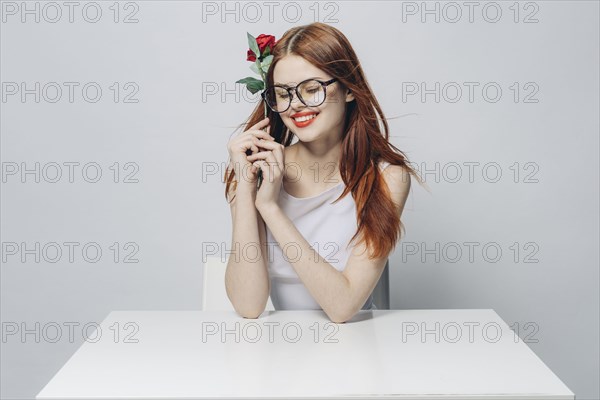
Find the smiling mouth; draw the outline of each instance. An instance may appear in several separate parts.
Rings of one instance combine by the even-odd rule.
[[[292,117],[293,120],[297,122],[305,122],[314,119],[318,114],[316,113],[314,114],[307,115],[296,117],[297,118]]]
[[[292,118],[294,125],[298,128],[303,128],[308,126],[312,124],[316,118],[317,114],[311,114],[309,115],[301,116],[294,118]]]

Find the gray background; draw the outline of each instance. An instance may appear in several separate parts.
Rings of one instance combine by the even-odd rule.
[[[51,103],[52,89],[36,103],[33,97],[8,96],[1,104],[2,164],[5,174],[14,164],[32,169],[37,161],[45,175],[5,175],[2,184],[2,233],[1,308],[4,331],[12,322],[32,330],[36,325],[80,323],[71,344],[66,333],[54,344],[43,335],[37,344],[33,334],[9,336],[2,342],[2,398],[32,398],[82,344],[81,325],[101,321],[112,310],[189,310],[201,308],[202,260],[208,243],[225,252],[231,239],[231,222],[222,179],[228,138],[253,108],[256,100],[234,81],[253,74],[245,60],[247,32],[281,35],[291,27],[319,20],[340,28],[352,42],[373,89],[390,121],[392,140],[422,172],[439,167],[439,172],[425,175],[431,194],[414,182],[403,216],[407,234],[390,257],[393,309],[493,308],[580,399],[598,399],[598,282],[598,91],[599,7],[596,1],[543,1],[519,4],[518,22],[514,22],[513,2],[497,2],[503,14],[497,23],[486,21],[481,14],[486,2],[478,3],[471,23],[464,5],[460,21],[450,22],[456,12],[444,3],[427,2],[429,8],[440,7],[440,21],[402,12],[411,4],[396,2],[345,2],[299,3],[283,12],[286,3],[278,2],[271,21],[265,3],[257,3],[262,15],[242,3],[227,3],[235,13],[222,15],[221,2],[204,4],[218,9],[215,15],[204,12],[201,2],[140,1],[127,8],[120,2],[119,22],[113,22],[112,2],[99,2],[103,15],[97,23],[85,22],[79,6],[71,24],[66,14],[57,23],[4,14],[1,30],[1,82],[39,84],[73,82],[95,82],[104,90],[98,102],[85,101],[78,89],[71,104],[65,91],[59,101]],[[448,91],[437,103],[432,95],[403,97],[403,82],[447,85]],[[33,249],[37,241],[48,250],[38,263],[30,253],[25,260],[9,251],[12,242]],[[126,84],[133,81],[139,89],[135,103],[113,100],[114,81],[124,94],[133,92]],[[94,184],[83,179],[81,165],[97,162],[103,177]],[[97,243],[103,254],[98,262],[84,260],[80,249],[87,243]],[[483,99],[481,88],[490,81],[503,89],[498,102]],[[452,103],[452,81],[464,89],[461,99]],[[73,263],[69,261],[65,242],[78,242]],[[53,184],[53,162],[62,165],[63,176]],[[478,82],[472,103],[463,82]],[[125,245],[135,242],[137,263],[123,262],[133,248]],[[79,162],[72,183],[68,178],[67,162]],[[62,257],[53,263],[53,241],[62,245]],[[137,23],[120,22],[137,7]],[[474,256],[469,258],[468,242],[476,242]],[[535,102],[524,101],[536,86]],[[470,180],[468,163],[478,163]],[[513,85],[516,81],[520,91],[515,103]],[[538,22],[523,22],[530,13]],[[91,179],[96,173],[89,168],[85,177]],[[115,262],[115,241],[121,249]]]

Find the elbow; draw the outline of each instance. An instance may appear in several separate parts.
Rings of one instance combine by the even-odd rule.
[[[255,312],[247,310],[242,312],[241,311],[237,311],[238,315],[243,318],[252,319],[256,319],[261,316],[262,312],[263,311]]]
[[[342,324],[346,322],[348,320],[341,318],[330,318],[331,322],[335,323],[336,324]]]
[[[361,308],[361,305],[353,305],[354,302],[351,294],[349,292],[348,296],[337,298],[335,302],[334,307],[329,307],[329,310],[324,310],[331,322],[339,324],[345,323],[354,317],[358,313]],[[345,278],[344,273],[340,274]],[[349,284],[348,280],[345,281]]]
[[[236,309],[237,314],[241,317],[248,319],[256,319],[260,317],[264,311],[264,309],[262,310],[252,310],[248,309],[242,310],[238,310]]]
[[[258,319],[262,313],[262,312],[258,314],[253,314],[239,315],[246,319]]]
[[[352,318],[350,316],[350,318],[334,316],[328,316],[331,322],[338,324],[342,324],[346,322]]]
[[[235,312],[241,317],[248,319],[257,319],[263,314],[266,309],[267,303],[269,298],[268,293],[266,298],[258,298],[254,297],[250,298],[247,296],[236,295],[228,290],[227,293],[231,304]]]
[[[263,301],[256,303],[251,304],[247,301],[236,304],[232,302],[233,307],[237,314],[241,317],[248,319],[256,319],[260,317],[264,312],[266,308],[267,301]]]
[[[346,322],[352,319],[357,312],[358,311],[353,309],[351,310],[339,310],[335,312],[326,313],[331,322],[338,324],[341,324]]]

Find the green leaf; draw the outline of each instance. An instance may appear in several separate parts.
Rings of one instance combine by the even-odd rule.
[[[236,83],[247,84],[245,83],[251,82],[255,82],[257,81],[262,83],[262,81],[257,79],[253,77],[248,77],[240,79],[234,83]]]
[[[270,56],[270,48],[271,47],[267,46],[264,51],[263,53],[263,57],[266,58],[269,54]]]
[[[246,77],[235,82],[238,83],[245,84],[247,89],[253,94],[257,93],[259,91],[264,89],[264,82],[255,78],[251,77]]]
[[[251,34],[247,32],[247,35],[249,47],[251,49],[255,55],[257,59],[260,57],[260,52],[258,44],[256,40]]]
[[[267,73],[273,59],[273,55],[269,55],[263,59],[262,64],[262,69],[264,73]]]
[[[259,71],[260,61],[259,63],[258,59],[253,63],[251,64],[250,69],[254,72],[259,75],[261,75]]]

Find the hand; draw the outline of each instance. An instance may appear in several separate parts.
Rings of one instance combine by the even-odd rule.
[[[262,171],[262,182],[256,196],[255,205],[258,211],[267,207],[277,206],[283,178],[285,162],[284,149],[284,145],[275,142],[257,138],[253,138],[255,145],[267,149],[247,156],[248,161],[259,167]]]
[[[255,168],[247,158],[247,153],[250,149],[252,153],[256,153],[265,148],[257,145],[255,139],[265,139],[265,142],[274,142],[275,140],[270,134],[269,118],[265,118],[256,124],[229,141],[227,146],[232,165],[235,173],[235,178],[238,183],[238,187],[249,188],[256,190],[257,177],[259,169],[258,165]],[[261,130],[267,126],[267,132]]]

